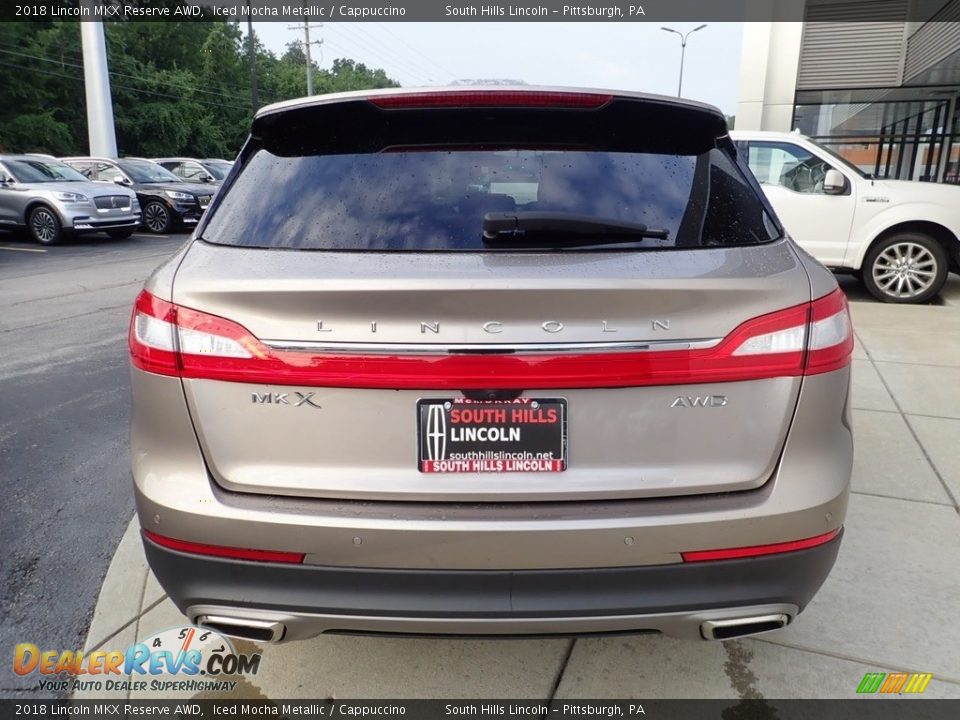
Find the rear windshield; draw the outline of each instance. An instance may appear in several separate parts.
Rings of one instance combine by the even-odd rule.
[[[490,251],[481,238],[486,213],[559,212],[606,220],[631,222],[666,231],[666,237],[646,238],[614,249],[632,249],[746,245],[767,242],[778,237],[777,229],[740,169],[723,150],[713,148],[699,155],[518,147],[490,149],[387,149],[377,153],[279,156],[261,148],[246,155],[241,171],[203,228],[203,239],[216,244],[310,250],[370,251]]]

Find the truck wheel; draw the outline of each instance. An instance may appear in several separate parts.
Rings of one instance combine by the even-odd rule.
[[[893,235],[875,244],[867,253],[862,269],[862,279],[869,292],[880,301],[892,303],[922,303],[928,301],[940,291],[946,280],[948,271],[946,251],[937,241],[928,236],[917,233],[906,232]]]
[[[28,230],[33,240],[44,245],[56,245],[63,239],[62,225],[56,212],[45,206],[41,205],[36,207],[30,212],[28,220]]]

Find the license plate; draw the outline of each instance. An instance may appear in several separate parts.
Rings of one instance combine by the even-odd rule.
[[[461,399],[425,399],[418,401],[418,456],[419,470],[424,473],[533,472],[559,472],[566,469],[566,400],[521,398],[510,401],[476,401]]]

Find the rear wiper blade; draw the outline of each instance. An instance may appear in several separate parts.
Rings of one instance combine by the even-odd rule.
[[[665,229],[651,228],[644,224],[592,216],[558,212],[523,211],[508,213],[486,213],[483,223],[483,241],[486,245],[504,247],[573,247],[636,242],[645,238],[668,239],[669,231]]]

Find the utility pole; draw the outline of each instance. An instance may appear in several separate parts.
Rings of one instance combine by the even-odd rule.
[[[249,63],[251,80],[251,102],[253,112],[256,112],[259,107],[257,70],[256,65],[256,40],[253,28],[250,4],[251,0],[247,0],[248,48]]]
[[[661,27],[661,30],[678,35],[681,39],[681,57],[679,79],[677,98],[682,96],[682,90],[683,76],[685,56],[685,50],[687,43],[687,39],[689,35],[705,28],[708,24],[703,24],[685,33],[682,33],[671,28],[665,27]]]
[[[89,151],[91,155],[113,158],[117,158],[116,136],[106,52],[104,29],[102,21],[85,21],[80,23],[85,90]]]
[[[324,26],[321,24],[311,25],[308,19],[304,19],[302,28],[305,39],[304,46],[306,61],[307,95],[310,96],[314,95],[313,88],[313,73],[311,51],[311,45],[322,46],[323,40],[310,41],[310,30],[313,28],[318,29]],[[287,26],[291,30],[300,30],[300,26]]]

